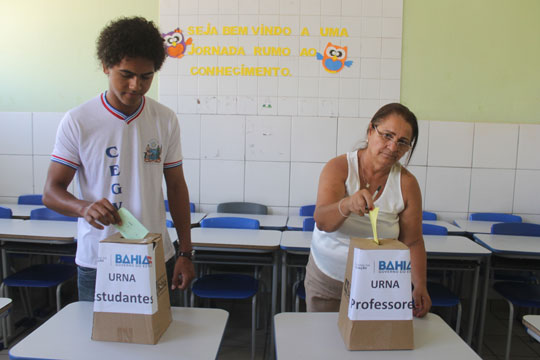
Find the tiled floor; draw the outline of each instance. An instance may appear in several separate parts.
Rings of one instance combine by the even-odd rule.
[[[225,301],[216,303],[215,305],[228,311],[230,316],[218,356],[219,360],[230,360],[249,359],[251,352],[250,346],[251,332],[251,303],[247,301]],[[502,300],[492,300],[487,311],[484,343],[482,355],[482,359],[489,360],[504,360],[504,351],[506,336],[507,306]],[[540,344],[527,335],[520,321],[514,320],[511,354],[510,359],[515,360],[527,360],[540,359]],[[271,326],[264,326],[265,321],[261,321],[261,328],[257,329],[256,346],[256,359],[273,359],[270,332]],[[1,350],[0,355],[0,360],[9,359],[7,350]],[[12,346],[25,335],[22,335],[10,344]],[[445,316],[444,312],[441,316]]]

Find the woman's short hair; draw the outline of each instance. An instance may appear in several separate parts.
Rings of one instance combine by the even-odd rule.
[[[154,63],[154,70],[158,71],[165,60],[166,54],[164,45],[164,41],[158,29],[153,22],[140,17],[122,17],[111,22],[102,30],[97,40],[97,58],[108,68],[112,67],[118,64],[126,57],[135,58],[139,57],[147,59]]]
[[[406,164],[408,164],[416,147],[419,133],[418,122],[415,114],[411,111],[405,106],[399,103],[390,103],[383,106],[376,112],[372,118],[368,127],[367,132],[369,132],[369,129],[377,125],[384,119],[390,115],[395,114],[400,116],[411,126],[412,130],[411,148],[407,157]]]

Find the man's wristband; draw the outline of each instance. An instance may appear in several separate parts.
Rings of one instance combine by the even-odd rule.
[[[192,249],[191,251],[178,251],[177,253],[177,257],[185,257],[189,259],[189,260],[193,260],[195,254],[195,250]]]

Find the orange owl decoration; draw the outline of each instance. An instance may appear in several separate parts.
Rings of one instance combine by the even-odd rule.
[[[345,66],[350,67],[354,61],[347,61],[347,46],[343,47],[333,44],[329,42],[326,47],[324,51],[324,56],[317,52],[316,56],[317,60],[322,60],[322,65],[325,70],[331,73],[336,73],[342,70]]]
[[[178,28],[173,31],[162,35],[165,41],[167,53],[170,57],[179,58],[183,57],[188,45],[192,45],[192,37],[185,40],[182,31]]]

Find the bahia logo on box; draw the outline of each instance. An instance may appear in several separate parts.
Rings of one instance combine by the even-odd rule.
[[[379,261],[379,265],[378,267],[379,273],[395,273],[410,272],[411,268],[411,266],[410,261],[406,261],[402,260],[403,261]]]
[[[115,254],[115,263],[117,266],[136,267],[150,267],[152,264],[152,257],[150,256],[135,255],[121,254]]]

